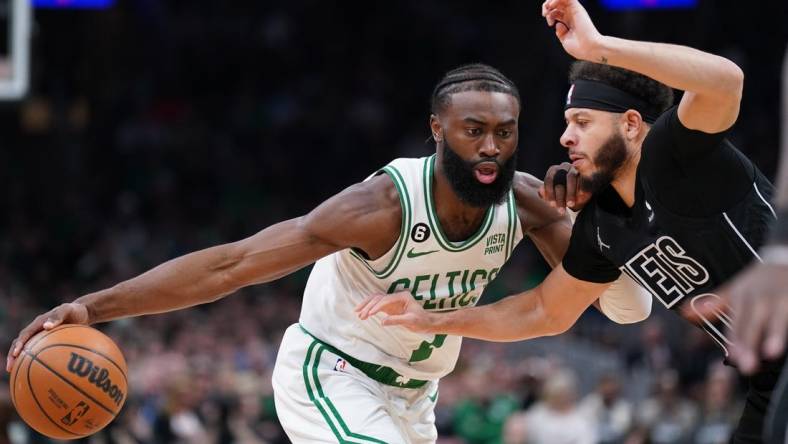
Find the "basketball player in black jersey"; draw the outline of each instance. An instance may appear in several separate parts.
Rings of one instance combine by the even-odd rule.
[[[537,288],[489,305],[450,313],[425,313],[409,294],[373,295],[357,308],[362,319],[381,311],[389,315],[383,324],[400,325],[418,331],[457,335],[495,341],[512,341],[565,332],[608,285],[624,271],[669,308],[681,314],[697,312],[698,323],[727,353],[730,342],[723,333],[731,318],[726,312],[717,310],[710,315],[696,309],[718,298],[714,290],[753,260],[759,260],[758,249],[777,216],[769,202],[774,188],[755,166],[724,137],[737,118],[743,85],[743,72],[729,60],[683,46],[631,41],[601,35],[578,0],[547,0],[543,5],[543,14],[567,52],[581,61],[573,66],[565,111],[567,127],[560,140],[591,196],[577,218],[568,250],[562,261]],[[780,369],[778,362],[769,362],[750,378],[746,405],[732,443],[762,443],[763,418]],[[671,87],[685,91],[679,105],[673,108]]]

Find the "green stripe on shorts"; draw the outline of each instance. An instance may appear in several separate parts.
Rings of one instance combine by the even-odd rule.
[[[313,340],[312,344],[309,346],[303,366],[303,376],[305,385],[310,399],[318,409],[328,424],[340,444],[353,443],[366,443],[387,444],[386,442],[372,437],[351,432],[331,400],[324,393],[318,377],[318,367],[321,355],[326,349],[321,343]],[[313,382],[310,382],[309,373],[310,361],[311,363],[311,371]],[[343,434],[354,441],[346,439],[342,436]],[[338,422],[342,434],[336,425]],[[330,412],[323,406],[324,402]]]

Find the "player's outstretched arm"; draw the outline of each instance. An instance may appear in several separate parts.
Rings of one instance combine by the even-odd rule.
[[[427,312],[413,298],[409,292],[371,296],[355,308],[360,320],[381,312],[388,314],[381,324],[388,326],[399,325],[417,332],[455,335],[497,342],[509,342],[559,334],[568,330],[591,303],[601,295],[609,285],[581,281],[568,274],[559,264],[539,286],[529,291],[510,296],[495,303],[471,308],[441,313]]]
[[[245,286],[274,280],[312,263],[324,256],[348,247],[360,248],[373,258],[382,254],[393,245],[400,230],[401,212],[399,201],[394,185],[387,176],[379,176],[362,183],[354,185],[329,199],[307,215],[273,225],[244,240],[201,250],[166,262],[136,277],[120,283],[110,288],[80,297],[72,303],[64,304],[37,317],[14,340],[8,355],[7,369],[10,369],[28,339],[42,329],[50,329],[62,323],[92,324],[125,317],[166,312],[214,301]]]
[[[743,72],[737,65],[727,59],[685,46],[628,40],[603,35],[598,32],[586,11],[578,0],[546,0],[542,6],[542,12],[549,26],[554,26],[556,34],[566,51],[575,58],[620,67],[643,74],[671,87],[685,91],[679,107],[679,118],[685,127],[709,133],[718,133],[732,126],[738,115],[743,86]]]
[[[578,201],[576,191],[568,194],[567,189],[576,187],[576,175],[567,175],[574,180],[564,182],[566,186],[561,190],[556,187],[552,180],[556,170],[550,168],[544,185],[539,179],[524,173],[518,173],[513,183],[519,216],[525,233],[534,243],[551,267],[556,267],[562,260],[570,243],[572,224],[570,215],[566,215],[561,204],[550,203],[542,197],[547,189],[556,190],[552,194],[560,203],[561,199]],[[625,274],[623,274],[592,304],[613,322],[624,324],[639,322],[645,319],[651,314],[652,296]],[[589,198],[583,196],[582,205]]]

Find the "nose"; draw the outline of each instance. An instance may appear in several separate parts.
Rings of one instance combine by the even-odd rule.
[[[500,153],[500,149],[496,146],[494,135],[490,134],[483,138],[479,153],[482,157],[497,157]]]
[[[571,132],[569,127],[567,127],[562,135],[561,134],[560,141],[561,145],[567,148],[573,147],[577,145],[577,138],[575,134]]]

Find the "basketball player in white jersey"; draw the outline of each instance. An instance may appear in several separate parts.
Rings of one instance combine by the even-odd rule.
[[[429,443],[437,439],[433,410],[440,378],[453,370],[461,343],[461,337],[415,333],[403,328],[383,328],[378,321],[360,321],[353,309],[370,293],[408,290],[427,311],[457,310],[476,305],[486,285],[494,279],[523,235],[529,236],[551,266],[559,263],[568,245],[571,229],[570,220],[537,196],[540,180],[515,171],[520,101],[516,86],[498,71],[485,65],[468,65],[449,72],[434,89],[430,127],[438,150],[434,156],[418,159],[397,159],[364,181],[337,194],[306,215],[268,227],[248,239],[199,251],[173,260],[114,287],[84,296],[41,315],[20,333],[9,350],[8,370],[31,335],[65,322],[91,324],[130,316],[166,312],[216,300],[244,286],[271,281],[317,261],[307,284],[300,321],[284,333],[273,377],[277,415],[294,443],[338,442],[369,443]],[[623,291],[605,293],[598,306],[612,319],[620,323],[639,321],[650,314],[650,296],[625,283]]]

